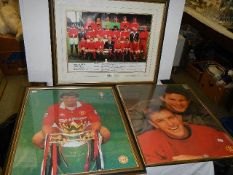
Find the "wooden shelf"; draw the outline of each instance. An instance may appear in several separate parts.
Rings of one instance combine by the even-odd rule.
[[[233,33],[223,26],[214,21],[213,21],[206,17],[201,14],[193,9],[189,7],[185,7],[183,16],[182,20],[182,24],[188,24],[192,26],[196,29],[197,29],[201,36],[205,37],[205,39],[214,41],[215,44],[217,44],[218,49],[222,49],[230,53],[231,54],[233,54],[233,48],[232,50],[233,42]]]
[[[1,44],[0,49],[0,53],[13,52],[25,51],[24,50],[24,45],[23,41],[18,42],[15,38],[15,36],[7,34],[5,35],[0,35],[0,43],[4,43],[5,44]]]
[[[227,28],[212,20],[204,16],[200,13],[193,9],[189,7],[185,7],[184,11],[188,14],[202,23],[209,27],[228,38],[233,39],[233,33],[227,29]]]

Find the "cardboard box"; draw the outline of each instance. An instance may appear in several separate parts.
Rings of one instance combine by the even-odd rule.
[[[229,99],[228,97],[231,92],[231,89],[228,89],[223,86],[217,85],[216,83],[216,79],[214,79],[213,75],[212,75],[206,70],[203,74],[203,75],[200,81],[200,85],[204,93],[217,104],[225,104]]]
[[[201,62],[196,62],[198,63],[188,63],[188,65],[186,67],[187,72],[192,76],[195,80],[200,81],[201,78],[203,74],[204,70],[201,69],[200,66],[197,65]]]

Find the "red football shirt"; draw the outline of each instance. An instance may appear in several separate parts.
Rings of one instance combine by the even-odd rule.
[[[129,38],[130,34],[130,32],[126,31],[122,31],[121,34],[121,38],[125,39],[128,38]]]
[[[76,38],[78,35],[78,29],[74,27],[68,29],[68,34],[70,38]]]
[[[142,31],[141,33],[140,31],[139,37],[141,45],[142,44],[146,44],[147,42],[147,40],[149,36],[149,32],[147,31]]]
[[[91,42],[87,42],[86,45],[87,49],[92,50],[92,51],[96,49],[95,42],[93,41],[89,41]]]
[[[87,43],[84,39],[83,41],[81,40],[78,44],[78,48],[80,49],[88,47],[87,46],[86,43]]]
[[[134,51],[139,51],[140,49],[140,47],[139,42],[132,42],[131,45],[131,50]]]
[[[95,44],[95,48],[98,50],[103,50],[104,46],[104,42],[102,41],[96,41]]]
[[[96,111],[92,106],[92,105],[81,102],[78,102],[76,107],[72,110],[70,110],[64,107],[64,103],[55,104],[49,107],[47,111],[44,116],[43,124],[52,126],[55,122],[57,125],[57,126],[61,126],[61,124],[65,124],[69,125],[72,122],[74,122],[78,124],[81,123],[90,123],[99,122],[100,120],[100,118]]]
[[[233,143],[228,136],[224,133],[213,128],[201,125],[193,125],[189,124],[189,127],[191,134],[188,138],[184,139],[174,139],[166,135],[165,133],[158,129],[156,130],[151,130],[144,133],[138,136],[140,146],[142,150],[145,159],[148,164],[151,164],[164,162],[168,162],[172,161],[174,156],[183,155],[190,155],[207,157],[211,157],[226,156],[233,155]]]
[[[132,31],[134,27],[135,28],[138,30],[139,28],[139,24],[136,22],[134,22],[130,24],[130,28]]]
[[[123,30],[126,28],[128,29],[130,26],[129,22],[124,22],[124,21],[120,23],[120,29]]]

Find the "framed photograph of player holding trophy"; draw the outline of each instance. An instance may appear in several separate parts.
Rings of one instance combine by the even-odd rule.
[[[134,1],[130,0],[83,0],[53,0],[50,5],[51,9],[52,33],[55,83],[60,85],[65,84],[88,83],[107,83],[114,84],[128,82],[152,82],[156,81],[160,59],[163,36],[164,32],[168,1],[164,0],[160,1],[156,0],[149,1],[145,0]]]
[[[31,87],[27,89],[20,115],[18,120],[10,154],[6,170],[6,174],[22,174],[26,175],[37,174],[45,175],[50,174],[107,174],[134,173],[144,171],[142,160],[135,144],[125,117],[114,91],[112,87],[79,87],[42,88],[35,88]]]

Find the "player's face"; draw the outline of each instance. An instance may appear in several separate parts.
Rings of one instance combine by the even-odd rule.
[[[177,139],[181,139],[187,137],[188,133],[188,132],[184,126],[183,127],[182,117],[167,110],[162,110],[158,112],[154,112],[150,115],[151,119],[151,124],[156,128],[161,130],[167,135],[170,137]]]
[[[184,96],[180,94],[173,93],[167,94],[169,93],[166,93],[163,98],[161,98],[167,108],[175,112],[179,112],[180,113],[185,112],[189,105],[189,100]]]
[[[116,16],[114,19],[115,22],[118,22],[118,18]]]
[[[101,20],[102,19],[98,18],[96,20],[97,23],[101,22]]]
[[[142,29],[145,31],[147,31],[147,27],[146,26]]]
[[[137,32],[137,28],[135,27],[132,28],[133,32]]]
[[[77,98],[76,96],[63,96],[62,98],[64,103],[66,107],[75,107],[76,106]]]

